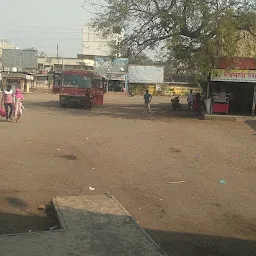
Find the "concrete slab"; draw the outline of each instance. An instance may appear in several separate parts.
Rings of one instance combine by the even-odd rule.
[[[60,197],[53,199],[54,204],[61,224],[64,229],[57,231],[36,233],[22,234],[11,236],[0,236],[1,251],[1,255],[6,256],[40,256],[42,255],[57,256],[61,255],[66,256],[101,256],[105,255],[118,256],[160,256],[165,254],[160,252],[159,248],[155,242],[146,234],[144,230],[140,228],[136,222],[129,214],[114,198],[110,198],[103,196],[82,196],[78,197]]]
[[[57,213],[59,219],[63,218],[64,222],[63,228],[74,229],[76,230],[81,229],[94,229],[106,229],[115,228],[120,225],[124,224],[131,223],[131,217],[124,208],[122,208],[114,198],[110,198],[105,196],[92,196],[94,197],[83,196],[75,197],[59,197],[52,199],[56,209],[58,209]],[[63,223],[63,221],[60,222]]]

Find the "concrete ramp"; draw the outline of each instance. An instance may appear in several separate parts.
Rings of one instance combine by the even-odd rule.
[[[159,256],[164,255],[160,251],[158,246],[154,242],[144,231],[129,214],[115,199],[104,196],[78,196],[74,197],[58,197],[53,199],[53,201],[62,229],[58,231],[35,233],[21,234],[13,236],[0,236],[1,251],[0,255],[7,256],[87,256]]]

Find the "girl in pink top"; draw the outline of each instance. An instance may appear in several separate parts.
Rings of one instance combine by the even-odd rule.
[[[16,91],[14,95],[15,97],[15,115],[16,123],[19,122],[20,122],[20,117],[22,116],[22,112],[24,111],[22,111],[24,108],[22,102],[24,99],[24,95],[22,94],[20,89],[16,89]]]
[[[3,95],[1,103],[2,106],[4,103],[6,115],[6,120],[10,119],[11,121],[12,119],[12,115],[14,108],[14,103],[13,105],[14,99],[14,95],[12,89],[11,91],[11,86],[8,86],[6,90],[3,91]],[[10,107],[10,111],[9,113],[9,109]]]

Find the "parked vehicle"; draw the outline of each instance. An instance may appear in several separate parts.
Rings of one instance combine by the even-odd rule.
[[[181,96],[175,96],[172,100],[171,98],[171,103],[173,110],[177,111],[175,110],[180,109],[181,109],[181,104],[178,102],[180,102],[179,97]]]
[[[128,94],[131,98],[132,97],[134,96],[134,91],[130,90],[129,89]]]
[[[61,75],[61,83],[59,91],[59,99],[61,107],[65,107],[69,106],[73,104],[79,105],[90,109],[95,105],[103,105],[103,99],[105,91],[104,84],[104,78],[92,71],[82,70],[64,70]]]

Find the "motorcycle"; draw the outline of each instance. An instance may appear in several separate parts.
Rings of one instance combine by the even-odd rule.
[[[180,109],[181,109],[181,104],[178,102],[180,102],[179,97],[181,96],[175,96],[171,101],[171,103],[173,110],[177,111],[175,110]]]
[[[130,90],[128,92],[129,97],[133,97],[134,96],[134,92]]]

